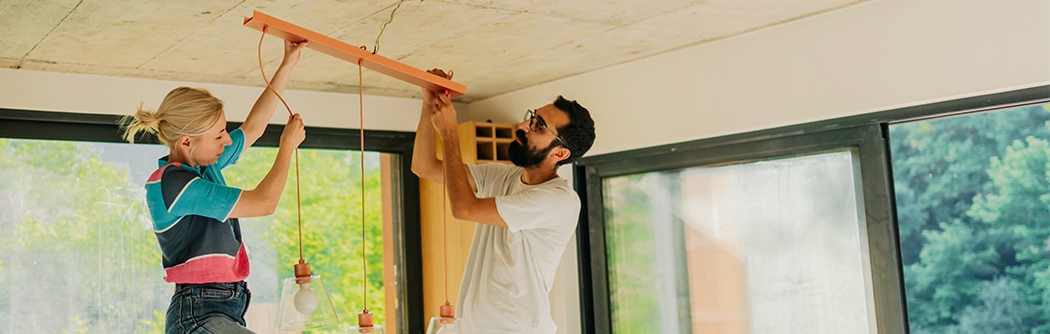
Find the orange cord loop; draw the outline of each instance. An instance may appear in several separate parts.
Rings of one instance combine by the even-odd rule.
[[[302,239],[302,225],[301,202],[301,192],[300,181],[299,164],[298,147],[295,150],[295,167],[296,181],[297,213],[299,246],[300,260],[303,260]],[[290,107],[280,94],[275,88],[273,88],[266,76],[263,66],[261,51],[262,44],[269,26],[264,26],[262,35],[259,42],[257,51],[260,71],[262,78],[268,89],[275,94],[286,108],[290,116],[293,115]]]

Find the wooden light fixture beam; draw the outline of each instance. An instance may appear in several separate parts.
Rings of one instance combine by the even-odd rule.
[[[355,64],[361,61],[363,67],[404,81],[409,83],[435,91],[442,92],[447,91],[452,98],[464,95],[466,91],[466,86],[402,63],[370,52],[358,46],[351,45],[254,10],[253,17],[244,17],[244,25],[294,43],[308,40],[307,48],[313,49],[320,52]]]

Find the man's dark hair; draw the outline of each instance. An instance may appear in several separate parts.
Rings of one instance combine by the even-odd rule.
[[[595,137],[594,122],[590,115],[588,110],[579,104],[574,100],[568,100],[559,95],[552,105],[568,114],[569,123],[562,127],[558,128],[558,134],[566,143],[571,155],[566,159],[562,160],[557,163],[558,166],[571,163],[575,161],[585,154],[592,147]]]

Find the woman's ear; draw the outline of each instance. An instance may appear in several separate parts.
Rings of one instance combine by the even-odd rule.
[[[181,148],[189,148],[191,144],[191,140],[189,136],[180,136],[177,141],[177,146]]]

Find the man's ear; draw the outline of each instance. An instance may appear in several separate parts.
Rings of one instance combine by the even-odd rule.
[[[571,151],[567,148],[563,146],[559,146],[558,148],[554,149],[551,153],[554,157],[556,162],[559,162],[568,159],[571,155]]]

